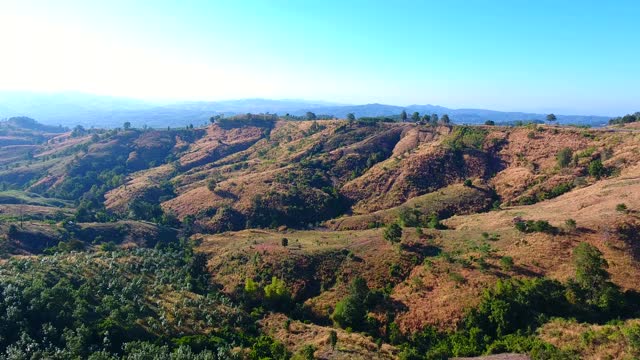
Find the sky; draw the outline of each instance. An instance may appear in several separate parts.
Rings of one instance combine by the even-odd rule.
[[[75,91],[152,100],[216,100],[246,98],[303,99],[355,104],[376,102],[396,105],[433,104],[455,108],[484,108],[497,110],[606,115],[619,115],[640,110],[640,27],[637,22],[640,15],[640,1],[634,0],[552,0],[420,0],[244,0],[172,1],[118,0],[102,1],[82,0],[0,0],[0,90],[23,90],[41,92]]]

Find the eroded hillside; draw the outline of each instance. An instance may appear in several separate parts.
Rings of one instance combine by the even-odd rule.
[[[465,355],[502,350],[527,352],[544,342],[560,352],[567,341],[553,336],[576,326],[555,321],[535,332],[538,323],[532,324],[526,345],[517,348],[488,324],[477,325],[489,340],[461,349],[455,348],[444,334],[472,337],[473,327],[467,327],[474,310],[489,306],[500,291],[520,291],[518,286],[571,291],[576,274],[575,251],[588,243],[606,259],[606,272],[626,305],[640,292],[640,133],[633,127],[594,129],[532,125],[511,127],[432,125],[334,120],[320,121],[290,121],[273,119],[215,123],[205,128],[85,130],[80,128],[63,134],[21,129],[24,144],[7,143],[1,147],[0,228],[4,231],[3,254],[52,254],[79,251],[132,251],[120,249],[187,246],[190,240],[202,255],[210,275],[209,285],[250,312],[259,331],[282,343],[292,352],[308,351],[303,344],[313,345],[316,356],[330,358],[394,358],[430,343],[449,349],[448,355]],[[363,280],[367,291],[363,324],[345,325],[335,313],[354,296],[354,283]],[[602,311],[602,318],[588,318],[579,300],[566,296],[556,298],[577,319],[593,322],[612,318],[616,304]],[[274,302],[267,297],[267,287],[280,288],[287,297]],[[593,357],[604,351],[594,346],[567,352]],[[341,346],[334,347],[328,337],[333,328]],[[618,350],[621,359],[636,350]],[[566,314],[543,313],[539,319]],[[624,307],[631,318],[637,309]],[[165,293],[163,302],[175,301]]]

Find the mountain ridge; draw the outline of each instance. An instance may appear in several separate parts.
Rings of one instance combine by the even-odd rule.
[[[313,112],[319,115],[330,115],[343,119],[351,112],[357,117],[369,117],[398,115],[404,110],[410,114],[416,112],[423,114],[448,114],[454,122],[462,124],[481,124],[488,120],[497,122],[530,121],[545,121],[546,114],[526,112],[510,112],[485,109],[464,108],[454,109],[432,104],[403,106],[374,103],[354,105],[312,100],[284,99],[266,99],[262,98],[210,101],[154,102],[124,98],[76,93],[55,93],[51,94],[20,92],[0,92],[0,118],[24,116],[33,118],[47,125],[98,127],[118,127],[129,120],[135,127],[145,125],[156,128],[169,126],[179,127],[191,124],[200,125],[206,123],[211,116],[218,114],[232,115],[244,113],[260,113],[265,112],[303,116],[308,112]],[[558,123],[597,126],[605,125],[610,117],[591,115],[557,115]]]

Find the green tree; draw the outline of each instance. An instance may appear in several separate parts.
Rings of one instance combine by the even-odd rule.
[[[402,228],[397,223],[393,223],[391,224],[385,228],[383,235],[384,239],[389,242],[393,244],[398,243],[400,242],[402,235]]]
[[[291,298],[289,290],[287,289],[284,281],[277,278],[273,275],[271,283],[264,287],[264,296],[267,303],[273,307],[282,309],[289,305]]]
[[[352,113],[348,113],[346,117],[347,119],[347,120],[351,121],[355,121],[356,119],[355,115]]]
[[[434,125],[437,125],[439,120],[439,118],[437,114],[432,114],[430,118],[430,123]]]
[[[608,268],[608,264],[601,251],[592,245],[582,241],[573,251],[573,261],[576,268],[576,282],[584,288],[598,288],[609,279],[609,275],[606,269]]]
[[[331,330],[329,334],[329,341],[333,350],[335,350],[338,340],[337,332],[335,330]]]
[[[621,306],[623,302],[623,297],[617,286],[609,281],[610,276],[607,270],[608,264],[601,251],[594,246],[582,241],[573,251],[573,262],[576,269],[575,280],[569,282],[567,298],[573,302],[597,308],[605,314],[618,310]]]
[[[552,122],[557,120],[556,114],[555,116],[553,113],[546,115],[546,120]]]
[[[356,277],[349,286],[349,295],[345,298],[337,303],[334,311],[332,315],[334,322],[343,328],[351,328],[356,330],[361,329],[364,327],[367,310],[365,303],[370,291],[365,280],[360,277]]]
[[[490,126],[494,126],[495,124],[495,122],[491,120],[487,120],[486,122],[485,120],[485,125]]]
[[[602,163],[601,160],[597,159],[590,162],[588,169],[589,174],[597,179],[599,179],[606,175],[606,169]]]
[[[306,115],[305,116],[307,120],[316,120],[317,118],[316,114],[312,112],[306,112]]]
[[[406,121],[408,117],[406,112],[404,109],[401,113],[400,118],[401,116],[401,121],[404,122]]]
[[[248,277],[245,280],[244,291],[245,293],[254,298],[255,298],[259,295],[260,291],[259,284],[252,279]]]
[[[354,278],[349,287],[350,295],[355,298],[359,301],[364,302],[369,294],[370,290],[366,282],[362,277],[358,276],[358,277]]]
[[[573,158],[573,151],[570,147],[565,147],[558,152],[557,157],[557,161],[560,168],[564,168],[568,167],[571,163]]]
[[[131,127],[131,123],[127,121],[128,122],[124,122],[123,126],[124,130],[129,130]]]
[[[449,116],[446,114],[445,114],[441,117],[440,122],[445,125],[451,124],[449,123],[451,122]]]
[[[412,119],[412,121],[417,122],[420,120],[420,116],[419,112],[414,112],[411,117]]]

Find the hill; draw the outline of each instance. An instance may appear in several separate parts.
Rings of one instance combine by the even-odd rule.
[[[527,353],[533,358],[597,358],[606,354],[620,358],[637,356],[640,278],[640,136],[634,124],[595,129],[531,124],[514,126],[476,126],[340,120],[294,121],[264,114],[226,118],[203,127],[170,128],[82,129],[53,134],[22,127],[23,145],[0,144],[0,246],[0,285],[5,293],[17,287],[20,295],[4,298],[1,306],[28,314],[29,321],[1,330],[4,339],[0,352],[27,351],[19,338],[25,338],[46,357],[54,353],[83,357],[99,348],[105,356],[122,357],[153,353],[188,352],[249,359],[301,357],[340,358],[443,358],[501,353]],[[46,326],[45,319],[55,328],[53,344],[40,329]],[[610,352],[589,336],[606,333]],[[10,312],[1,312],[5,324],[13,324]],[[60,306],[55,308],[21,305],[29,303]],[[80,336],[74,329],[85,325]]]

